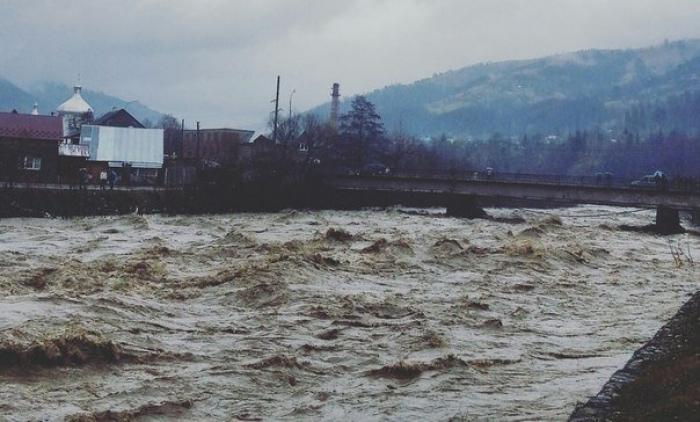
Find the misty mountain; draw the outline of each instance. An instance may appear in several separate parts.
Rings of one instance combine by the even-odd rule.
[[[641,49],[615,50],[589,50],[555,55],[537,59],[486,63],[449,71],[409,84],[391,85],[366,94],[366,98],[374,104],[389,133],[398,131],[418,137],[446,135],[450,137],[485,139],[492,137],[521,137],[525,134],[553,134],[562,136],[580,130],[595,128],[601,130],[664,130],[675,129],[698,133],[697,117],[700,113],[700,40],[684,40]],[[689,119],[671,122],[668,117],[673,115],[672,105],[678,106],[680,100]],[[317,114],[328,117],[329,103],[312,110]],[[352,99],[346,97],[341,103],[341,113],[346,112]],[[636,116],[640,121],[632,122],[631,116]]]
[[[34,98],[28,93],[22,90],[6,79],[0,77],[0,111],[4,111],[8,112],[14,109],[23,113],[28,113],[32,110],[34,102]],[[21,109],[16,106],[19,104],[24,105]]]
[[[40,115],[47,115],[56,110],[58,106],[70,98],[73,94],[73,88],[61,83],[51,82],[46,82],[27,90],[21,89],[8,80],[0,78],[0,111],[8,112],[14,110],[23,113],[30,113],[36,101]],[[124,108],[141,122],[149,121],[154,124],[158,122],[162,114],[138,102],[129,102],[117,97],[83,88],[81,92],[82,97],[91,105],[96,118],[116,108]]]

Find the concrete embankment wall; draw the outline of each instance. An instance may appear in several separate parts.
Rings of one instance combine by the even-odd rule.
[[[201,190],[105,190],[51,189],[11,188],[0,190],[0,217],[69,217],[95,215],[116,215],[132,213],[139,213],[143,214],[156,213],[178,214],[223,212],[234,204],[233,196],[219,193],[215,195]]]
[[[390,206],[399,204],[418,207],[447,206],[455,199],[448,195],[411,194],[392,192],[339,191],[319,185],[251,184],[233,189],[210,188],[182,189],[93,189],[57,189],[18,187],[0,189],[0,218],[21,217],[66,217],[100,215],[116,215],[132,213],[148,214],[157,213],[170,214],[205,214],[250,211],[275,211],[286,208],[317,208],[354,209],[369,206]]]
[[[623,368],[614,373],[598,394],[576,409],[569,418],[569,422],[636,421],[697,421],[700,417],[700,292],[697,292],[685,303],[674,317],[656,333],[654,337],[634,353],[632,357]]]
[[[24,187],[0,188],[0,218],[25,217],[67,217],[109,215],[119,215],[131,213],[148,214],[159,213],[171,215],[182,214],[209,214],[235,212],[276,211],[286,208],[340,208],[344,209],[375,205],[380,206],[400,203],[401,199],[389,194],[354,192],[340,192],[317,185],[295,185],[265,184],[260,183],[225,189],[214,187],[202,187],[190,189],[122,188],[113,190],[105,189],[60,189]]]

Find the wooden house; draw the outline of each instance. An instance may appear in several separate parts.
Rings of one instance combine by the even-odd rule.
[[[123,109],[114,109],[94,120],[91,124],[98,126],[123,127],[126,128],[130,127],[137,128],[145,128],[145,126],[134,117],[126,110],[122,108]]]
[[[33,114],[25,114],[0,112],[0,180],[7,182],[19,181],[28,182],[56,182],[58,156],[57,149],[63,138],[63,120],[57,116],[44,116]]]

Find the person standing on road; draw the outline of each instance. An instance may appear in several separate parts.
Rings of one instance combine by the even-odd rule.
[[[89,178],[88,173],[86,168],[80,168],[78,172],[79,186],[79,190],[86,189]]]
[[[110,190],[113,190],[117,179],[117,174],[114,170],[110,170],[108,175],[108,179],[110,188]]]
[[[108,177],[107,171],[105,170],[103,170],[100,174],[100,184],[101,190],[104,190],[105,189]]]

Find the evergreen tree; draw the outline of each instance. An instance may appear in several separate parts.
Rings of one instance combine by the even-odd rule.
[[[340,117],[340,126],[339,130],[343,148],[343,154],[349,165],[359,168],[369,161],[382,159],[387,147],[384,127],[380,116],[375,109],[374,104],[367,100],[365,96],[359,95],[353,100],[349,112]]]

